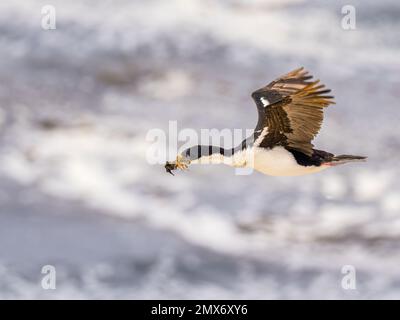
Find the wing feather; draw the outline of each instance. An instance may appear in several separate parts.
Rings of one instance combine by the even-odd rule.
[[[268,133],[261,139],[257,140],[258,145],[262,147],[272,147],[277,145],[286,146],[311,156],[313,146],[311,142],[320,130],[323,119],[323,109],[330,104],[334,103],[333,96],[327,94],[331,91],[318,81],[310,81],[313,77],[303,68],[299,68],[275,80],[266,86],[254,92],[252,96],[257,105],[258,113],[258,123],[255,132],[255,140],[266,127]]]

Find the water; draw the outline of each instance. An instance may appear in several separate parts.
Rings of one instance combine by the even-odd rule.
[[[398,242],[400,234],[400,184],[397,178],[400,140],[398,135],[399,55],[400,6],[394,1],[356,1],[357,30],[346,31],[341,28],[341,2],[297,1],[225,1],[119,1],[117,6],[110,1],[53,1],[57,14],[57,30],[46,31],[41,28],[41,8],[47,1],[3,1],[0,5],[0,134],[0,298],[7,298],[291,298],[399,298],[400,284]],[[256,122],[256,109],[249,94],[277,76],[303,65],[333,90],[337,104],[328,108],[321,134],[314,143],[318,148],[332,152],[368,155],[368,162],[334,168],[315,175],[299,177],[270,177],[255,173],[249,176],[236,176],[231,168],[222,166],[192,167],[190,172],[167,175],[161,166],[148,165],[146,155],[149,145],[145,135],[152,128],[168,129],[169,121],[177,121],[179,128],[253,128]],[[42,265],[53,264],[57,271],[57,290],[43,290],[40,284]],[[344,290],[341,284],[345,264],[356,267],[357,290]]]

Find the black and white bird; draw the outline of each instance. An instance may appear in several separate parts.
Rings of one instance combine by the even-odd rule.
[[[318,172],[330,167],[354,161],[365,161],[366,157],[350,155],[335,155],[325,151],[314,149],[311,142],[319,131],[323,120],[323,109],[333,103],[333,96],[326,95],[331,91],[317,80],[313,82],[311,75],[303,68],[299,68],[277,79],[264,87],[252,93],[252,97],[257,107],[258,115],[258,122],[253,134],[236,147],[228,150],[218,146],[210,146],[198,145],[187,149],[177,156],[176,161],[166,163],[165,167],[166,171],[172,174],[172,170],[178,169],[185,169],[191,164],[199,163],[214,164],[225,164],[235,167],[247,167],[252,168],[267,175],[278,176],[295,176]]]

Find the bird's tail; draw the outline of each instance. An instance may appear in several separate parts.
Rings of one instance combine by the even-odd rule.
[[[368,157],[363,156],[347,155],[337,155],[339,156],[334,156],[327,162],[325,164],[330,166],[334,166],[351,162],[365,162],[367,158]]]

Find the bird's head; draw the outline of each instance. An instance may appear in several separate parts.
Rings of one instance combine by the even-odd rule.
[[[181,155],[178,155],[175,161],[169,162],[167,161],[165,165],[166,172],[171,174],[174,175],[172,171],[177,169],[186,170],[188,167],[190,163],[190,160]]]

